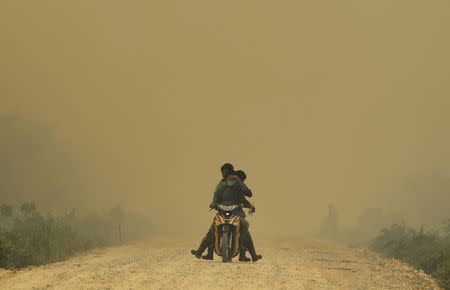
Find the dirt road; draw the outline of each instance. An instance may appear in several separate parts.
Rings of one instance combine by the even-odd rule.
[[[194,242],[175,242],[168,240],[158,240],[130,246],[124,246],[94,250],[74,257],[66,261],[49,265],[14,271],[0,271],[0,289],[220,289],[224,288],[243,289],[259,288],[264,289],[437,289],[436,284],[428,276],[396,261],[382,258],[366,250],[313,242],[299,242],[289,241],[260,243],[259,249],[264,258],[256,263],[242,263],[222,264],[217,257],[214,262],[199,260],[192,257],[189,251]]]

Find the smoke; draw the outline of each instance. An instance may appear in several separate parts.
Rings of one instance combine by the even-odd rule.
[[[223,162],[231,162],[246,171],[257,211],[250,221],[255,233],[271,235],[316,232],[330,202],[335,205],[343,224],[352,224],[363,208],[384,208],[404,214],[419,222],[436,205],[440,206],[447,187],[433,191],[437,199],[429,199],[425,208],[420,200],[430,193],[407,181],[437,170],[449,170],[450,138],[447,132],[450,85],[449,22],[446,12],[450,4],[443,1],[382,1],[362,3],[351,1],[331,3],[312,1],[289,1],[278,3],[267,1],[231,2],[185,1],[78,1],[74,3],[55,1],[25,2],[4,0],[0,5],[0,63],[0,113],[14,115],[26,122],[27,138],[22,149],[14,145],[14,138],[2,133],[2,146],[10,146],[19,163],[26,164],[30,157],[39,175],[22,175],[3,168],[8,180],[20,178],[21,188],[1,191],[1,197],[53,201],[52,207],[79,206],[97,208],[119,205],[150,216],[167,232],[197,234],[208,227],[211,216],[206,212]],[[36,133],[48,153],[29,156],[35,149]],[[434,213],[433,221],[445,216],[443,209]],[[36,124],[45,124],[51,134],[40,131]]]
[[[42,124],[38,124],[12,115],[0,116],[0,130],[2,138],[0,156],[0,172],[2,181],[0,185],[1,201],[8,203],[16,203],[35,199],[41,201],[48,210],[60,206],[68,206],[79,201],[79,194],[83,192],[82,185],[82,178],[76,161],[69,151],[61,141],[57,139],[51,129]]]

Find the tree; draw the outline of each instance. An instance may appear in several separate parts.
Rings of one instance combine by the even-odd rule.
[[[11,217],[13,213],[13,209],[12,206],[6,205],[7,204],[2,204],[0,207],[0,216],[9,217]]]
[[[118,230],[118,239],[121,244],[122,241],[122,222],[124,217],[124,213],[123,209],[119,206],[117,206],[109,210],[109,215],[114,223],[117,224]]]
[[[450,237],[450,219],[447,219],[447,220],[443,222],[443,229],[445,233],[446,231],[447,235],[449,235]]]
[[[336,209],[333,204],[330,203],[328,206],[328,214],[322,222],[320,231],[320,235],[324,238],[330,239],[334,239],[337,238],[338,232],[338,214]]]
[[[23,214],[28,217],[33,215],[37,214],[37,209],[35,204],[33,200],[32,202],[25,202],[21,205],[20,209]]]

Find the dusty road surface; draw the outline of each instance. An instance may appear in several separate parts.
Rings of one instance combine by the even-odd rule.
[[[0,271],[0,289],[223,289],[227,288],[238,289],[413,289],[438,289],[434,281],[424,274],[396,261],[382,258],[366,250],[313,242],[286,241],[259,243],[259,250],[264,258],[256,263],[242,263],[222,264],[218,258],[213,261],[196,260],[189,252],[194,242],[176,242],[169,240],[159,240],[133,245],[94,250],[74,257],[66,261],[44,266],[30,268],[17,271]]]

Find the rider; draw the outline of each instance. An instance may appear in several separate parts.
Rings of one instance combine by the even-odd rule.
[[[243,205],[250,208],[254,211],[255,207],[245,199],[244,194],[250,194],[248,189],[239,178],[233,175],[234,169],[232,165],[226,162],[221,168],[223,178],[216,187],[213,200],[210,206],[212,208],[216,208],[218,203],[227,203]],[[246,245],[254,262],[255,262],[263,257],[256,254],[253,243],[249,243],[250,239],[248,236],[248,223],[245,219],[242,209],[239,208],[234,212],[241,217],[241,242],[240,249],[244,249]],[[198,258],[199,258],[208,245],[213,242],[214,236],[214,222],[209,231],[203,239],[197,250],[193,250],[190,252]]]
[[[243,182],[244,187],[245,186],[249,190],[244,193],[247,197],[251,197],[252,195],[252,191],[247,187],[245,183],[244,183],[247,177],[247,176],[243,170],[238,170],[233,173]],[[207,254],[202,256],[202,259],[209,260],[213,260],[213,256],[214,250],[213,251],[214,243],[210,243],[212,244],[208,245]],[[241,249],[240,253],[239,254],[239,261],[241,261],[248,262],[252,260],[246,256],[247,247],[246,249]],[[250,232],[248,232],[248,242],[253,244],[253,241]],[[240,208],[241,215],[245,217],[245,213],[241,207]],[[234,178],[231,175],[230,178]],[[253,213],[254,211],[254,207],[252,211]]]

